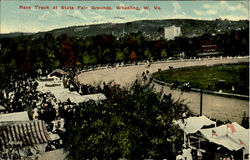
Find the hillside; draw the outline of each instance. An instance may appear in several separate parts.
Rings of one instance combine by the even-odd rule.
[[[133,33],[142,32],[144,36],[150,39],[157,39],[163,37],[164,31],[164,27],[168,27],[173,25],[181,27],[181,32],[183,36],[188,37],[193,37],[201,35],[205,33],[222,33],[229,30],[237,30],[241,29],[248,28],[249,22],[248,20],[235,21],[223,20],[219,19],[213,20],[204,20],[182,19],[170,19],[166,20],[148,20],[136,21],[125,23],[110,23],[90,25],[74,26],[47,31],[57,37],[63,34],[80,38],[84,38],[90,36],[105,34],[111,34],[117,37],[121,37],[123,35],[127,33]],[[23,35],[31,35],[26,33],[12,33],[8,34],[1,34],[1,38],[8,37],[13,37]],[[43,35],[48,32],[40,32],[32,34],[33,38],[37,38]]]

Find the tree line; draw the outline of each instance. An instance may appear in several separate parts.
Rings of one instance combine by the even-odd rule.
[[[128,62],[146,60],[157,60],[175,56],[180,53],[184,52],[186,57],[196,57],[200,47],[197,42],[204,40],[208,40],[219,46],[219,50],[223,52],[224,56],[248,55],[249,45],[249,33],[248,29],[237,31],[233,30],[222,34],[218,34],[214,36],[210,34],[204,34],[198,37],[191,38],[183,37],[178,37],[173,40],[167,40],[163,39],[155,40],[149,40],[145,38],[141,32],[135,33],[131,33],[119,38],[112,35],[100,35],[84,38],[70,37],[64,34],[57,37],[54,36],[49,32],[39,38],[35,38],[31,36],[23,36],[8,38],[1,38],[0,41],[1,46],[0,55],[0,67],[1,79],[3,78],[3,74],[18,72],[28,72],[34,73],[35,70],[40,69],[52,71],[51,70],[60,67],[68,67],[85,65],[106,64],[111,64],[119,62]]]

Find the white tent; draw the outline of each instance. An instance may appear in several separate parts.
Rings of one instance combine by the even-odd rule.
[[[19,147],[20,154],[24,154],[25,156],[28,152],[26,151],[31,148],[31,153],[33,149],[34,149],[41,153],[45,152],[45,149],[48,142],[50,140],[44,121],[40,120],[29,120],[25,121],[21,121],[1,122],[0,125],[0,132],[1,130],[0,138],[0,142],[5,142],[0,144],[0,146],[3,150],[4,152],[8,152],[13,146],[14,145],[18,145]]]
[[[174,122],[177,126],[178,124],[180,128],[187,134],[191,134],[195,133],[201,129],[201,128],[205,126],[209,126],[213,124],[216,125],[216,122],[209,119],[205,116],[201,116],[199,117],[191,117],[181,120],[183,119],[180,119]]]
[[[100,100],[105,100],[106,98],[104,94],[100,93],[97,94],[81,95],[77,92],[72,92],[65,88],[61,85],[62,86],[55,86],[51,87],[45,86],[45,84],[49,84],[50,85],[54,83],[55,82],[39,82],[38,90],[42,92],[51,92],[56,98],[58,100],[61,102],[66,102],[69,98],[71,102],[78,103],[85,102],[89,100],[99,101]]]
[[[1,105],[0,106],[0,112],[2,110],[6,110],[6,108]]]
[[[235,122],[231,124],[233,127],[233,129],[229,127],[227,126],[229,125],[222,125],[218,127],[206,129],[201,129],[200,131],[203,136],[211,142],[215,143],[216,144],[221,145],[228,149],[232,151],[237,151],[241,149],[245,148],[246,151],[249,151],[249,129],[246,129],[238,124],[238,123]]]
[[[107,99],[106,98],[104,95],[105,94],[98,93],[100,94],[94,94],[84,95],[80,95],[80,94],[76,92],[72,92],[68,90],[67,90],[68,92],[55,93],[51,92],[55,95],[56,98],[62,102],[66,102],[69,98],[71,102],[78,103],[85,102],[91,100],[95,100],[95,101]]]
[[[56,69],[49,74],[50,78],[52,76],[58,75],[56,77],[59,75],[65,75],[68,73],[66,72],[61,69]]]
[[[15,121],[27,121],[29,120],[28,113],[29,112],[26,111],[22,112],[18,112],[6,114],[0,114],[0,122]]]

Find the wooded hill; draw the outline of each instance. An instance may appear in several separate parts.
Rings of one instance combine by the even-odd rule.
[[[51,33],[53,36],[57,37],[65,33],[67,36],[71,36],[80,38],[84,38],[103,34],[112,35],[116,37],[120,37],[124,35],[124,34],[141,32],[147,39],[158,39],[164,36],[164,27],[168,27],[173,25],[181,27],[182,36],[187,37],[194,37],[199,36],[205,33],[222,33],[229,30],[235,30],[244,29],[249,26],[249,20],[232,21],[219,19],[213,20],[206,20],[184,19],[168,19],[166,20],[143,20],[124,23],[109,23],[88,25],[76,26],[72,26],[65,28],[61,28],[52,30],[47,32],[29,33],[23,33],[19,32],[7,34],[0,34],[0,38],[8,37],[12,37],[24,35],[32,35],[33,38],[37,38],[43,36],[47,33]]]

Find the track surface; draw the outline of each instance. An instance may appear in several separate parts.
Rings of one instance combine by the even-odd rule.
[[[78,80],[82,83],[87,84],[97,84],[102,81],[103,82],[109,82],[113,80],[122,86],[129,86],[140,75],[147,70],[151,73],[157,72],[159,68],[163,70],[169,69],[169,66],[173,66],[175,68],[194,66],[208,65],[221,64],[233,63],[248,62],[250,58],[237,58],[233,59],[226,58],[222,59],[214,59],[196,60],[180,61],[176,62],[176,61],[154,64],[149,67],[146,65],[141,65],[121,67],[91,71],[82,73],[78,76]],[[242,118],[244,113],[249,117],[249,101],[232,98],[203,94],[203,115],[223,121],[228,120],[235,122],[241,123]],[[195,92],[182,92],[178,90],[171,90],[165,86],[163,91],[168,94],[171,93],[175,100],[180,99],[184,101],[192,111],[199,114],[200,112],[200,94]],[[161,85],[155,84],[156,91],[160,91],[162,87]]]

